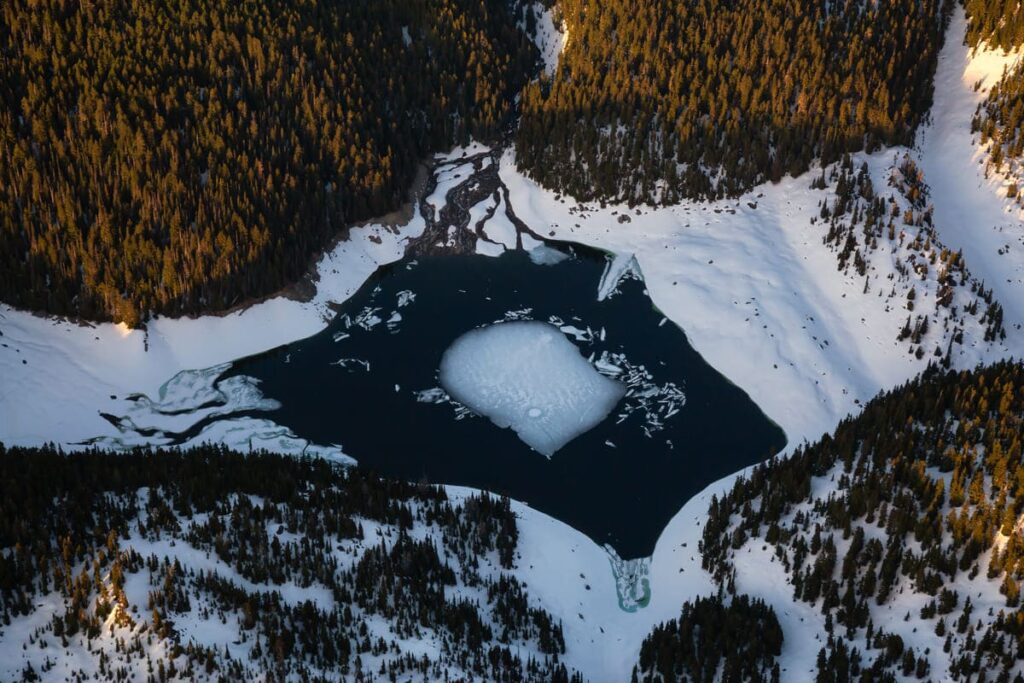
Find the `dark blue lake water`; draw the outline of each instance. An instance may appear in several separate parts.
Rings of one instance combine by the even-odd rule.
[[[574,256],[555,265],[537,265],[523,252],[509,252],[499,258],[450,254],[405,260],[383,268],[340,308],[338,316],[326,330],[312,337],[236,363],[230,373],[257,377],[263,393],[283,405],[266,416],[315,443],[337,443],[363,467],[386,475],[419,481],[470,486],[513,497],[565,522],[628,558],[650,555],[662,529],[688,499],[715,480],[771,456],[785,445],[785,436],[742,391],[705,362],[688,344],[685,333],[654,308],[640,279],[623,279],[615,295],[598,302],[597,289],[607,262],[603,253],[580,248],[558,247]],[[628,383],[631,390],[607,419],[548,458],[530,449],[516,434],[445,400],[436,375],[441,356],[453,340],[474,327],[512,318],[553,322],[606,373]]]

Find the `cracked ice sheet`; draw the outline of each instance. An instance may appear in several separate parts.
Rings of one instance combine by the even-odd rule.
[[[570,254],[566,253],[543,244],[535,247],[529,251],[529,257],[535,265],[556,265],[567,259],[571,258]]]
[[[604,301],[618,293],[618,288],[623,279],[630,277],[641,279],[638,265],[633,253],[617,253],[608,255],[605,267],[598,286],[597,301]]]
[[[231,368],[231,364],[223,364],[206,369],[181,371],[160,388],[156,401],[141,393],[129,398],[133,403],[125,414],[116,416],[121,418],[124,427],[147,430],[154,429],[164,432],[182,432],[204,419],[246,411],[271,411],[280,407],[280,402],[264,397],[258,387],[258,380],[248,376],[238,375],[222,379],[222,375]]]
[[[524,442],[539,453],[549,457],[571,440],[594,427],[606,418],[625,393],[625,386],[598,373],[573,344],[553,325],[535,321],[518,321],[492,325],[470,331],[458,338],[443,355],[440,370],[440,383],[453,398],[490,419],[500,427],[511,427]]]
[[[266,450],[276,453],[289,455],[319,457],[350,465],[356,464],[356,460],[345,454],[340,445],[322,445],[313,443],[294,434],[291,430],[268,419],[248,417],[235,417],[211,422],[193,437],[177,445],[184,448],[210,443],[217,443],[242,452]],[[138,446],[169,446],[172,439],[157,436],[147,437],[127,430],[122,436],[104,436],[96,439],[88,445],[101,448],[122,449]]]

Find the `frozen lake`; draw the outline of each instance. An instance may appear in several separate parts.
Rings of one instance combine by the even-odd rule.
[[[338,309],[337,318],[322,333],[215,371],[212,388],[235,397],[237,408],[210,410],[183,432],[168,435],[180,442],[229,421],[268,420],[315,444],[338,444],[364,468],[415,481],[473,486],[521,500],[611,546],[624,558],[648,556],[665,525],[689,498],[717,479],[771,456],[785,445],[785,436],[744,393],[709,365],[689,345],[683,332],[655,310],[632,263],[580,247],[558,246],[561,253],[511,251],[497,258],[469,255],[441,255],[404,260],[383,268]],[[458,339],[461,349],[450,371],[464,382],[451,391],[467,403],[458,402],[443,388],[439,374],[443,357]],[[495,325],[512,321],[538,321],[546,341],[540,344],[536,328]]]

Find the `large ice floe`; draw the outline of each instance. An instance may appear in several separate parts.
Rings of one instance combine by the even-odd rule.
[[[487,417],[500,427],[513,429],[522,441],[538,452],[549,457],[574,438],[594,427],[606,418],[626,392],[626,385],[602,375],[587,361],[559,329],[547,323],[535,321],[516,321],[496,324],[472,330],[455,340],[442,357],[439,376],[442,385],[450,395],[476,412]]]

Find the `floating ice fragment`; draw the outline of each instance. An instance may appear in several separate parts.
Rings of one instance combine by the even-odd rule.
[[[329,364],[331,365],[335,365],[347,370],[352,371],[353,366],[361,366],[366,372],[370,372],[370,362],[365,360],[354,358],[341,358]]]
[[[584,329],[571,325],[560,325],[553,322],[563,333],[574,338],[577,342],[592,343],[595,336],[593,332],[589,327]]]
[[[416,293],[410,290],[402,290],[397,293],[397,304],[398,308],[402,308],[414,301],[416,297]]]
[[[599,282],[597,300],[603,301],[617,294],[620,283],[625,279],[635,279],[642,280],[639,267],[633,254],[628,253],[624,254],[608,255],[604,271]]]
[[[353,326],[357,326],[368,331],[383,321],[380,317],[376,315],[381,309],[378,307],[373,307],[367,306],[357,314],[355,318],[352,318],[346,314],[342,316],[342,321],[348,330]],[[334,341],[338,341],[337,336]]]
[[[502,427],[511,427],[524,442],[538,452],[549,457],[574,438],[591,429],[605,419],[626,392],[624,385],[597,372],[570,341],[554,326],[540,321],[514,321],[499,323],[470,331],[458,338],[443,355],[439,372],[441,384],[451,397]]]
[[[529,251],[529,258],[534,264],[547,266],[556,265],[569,258],[570,255],[557,249],[542,244],[535,247]]]
[[[591,362],[602,374],[620,381],[627,387],[626,398],[621,407],[617,419],[617,423],[623,422],[634,413],[642,414],[643,422],[642,428],[647,437],[663,428],[665,420],[679,413],[681,407],[686,405],[686,396],[682,389],[672,382],[658,385],[651,374],[643,365],[634,365],[622,354],[603,351],[600,356],[591,358]]]
[[[414,392],[417,402],[440,404],[448,402],[449,398],[446,392],[442,389],[438,387]]]
[[[495,321],[498,322],[530,319],[533,309],[529,306],[524,308],[506,312],[502,321]]]

